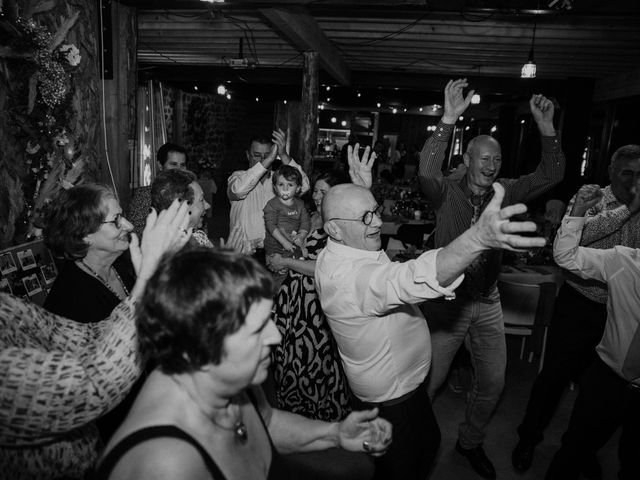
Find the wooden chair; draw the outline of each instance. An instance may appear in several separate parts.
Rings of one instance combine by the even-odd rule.
[[[525,284],[499,280],[498,287],[500,294],[506,334],[522,336],[520,356],[521,360],[524,356],[526,340],[529,337],[537,348],[530,348],[528,362],[532,361],[534,353],[540,353],[539,371],[542,370],[546,348],[547,333],[554,307],[556,292],[556,282],[547,282],[536,284]]]

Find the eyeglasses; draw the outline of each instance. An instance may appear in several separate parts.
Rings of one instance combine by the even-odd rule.
[[[102,223],[100,224],[106,224],[110,223],[114,225],[117,229],[122,229],[123,227],[123,220],[126,220],[122,213],[117,213],[113,220],[100,222]]]
[[[374,214],[380,218],[384,209],[384,206],[377,205],[374,210],[365,212],[361,218],[357,219],[353,219],[337,218],[337,217],[329,219],[329,221],[335,220],[352,221],[362,221],[367,227],[371,224],[374,218]]]

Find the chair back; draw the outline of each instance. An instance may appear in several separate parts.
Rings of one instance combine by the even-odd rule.
[[[556,286],[554,282],[547,282],[536,284],[529,284],[498,280],[498,288],[500,293],[503,315],[505,325],[532,326],[535,324],[548,325],[552,314],[555,300],[555,296]]]

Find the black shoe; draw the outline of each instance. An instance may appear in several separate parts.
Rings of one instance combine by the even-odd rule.
[[[496,479],[496,472],[492,463],[487,457],[481,444],[471,449],[464,449],[457,441],[455,449],[462,455],[466,457],[474,470],[477,473],[484,478],[491,480]]]
[[[520,440],[513,451],[511,457],[513,466],[517,471],[521,472],[525,472],[531,467],[533,455],[535,449],[535,445],[531,443],[526,441]]]

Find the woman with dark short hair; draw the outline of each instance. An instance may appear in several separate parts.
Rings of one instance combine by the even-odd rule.
[[[121,207],[112,190],[106,186],[98,184],[83,184],[63,191],[51,204],[44,231],[45,242],[55,257],[63,260],[63,265],[43,306],[51,312],[79,322],[98,322],[109,316],[114,308],[128,295],[135,281],[135,277],[128,255],[121,255],[129,250],[130,234],[133,228],[130,222],[123,216]]]
[[[127,419],[108,444],[98,470],[98,479],[184,479],[279,479],[296,478],[280,453],[318,450],[339,446],[349,450],[381,455],[388,446],[391,433],[388,422],[377,417],[377,409],[353,413],[341,423],[327,423],[313,420],[269,407],[259,386],[267,377],[271,346],[280,342],[280,335],[271,318],[273,286],[270,274],[251,257],[199,247],[181,251],[163,260],[149,282],[138,311],[137,326],[141,352],[157,364],[140,393]]]

